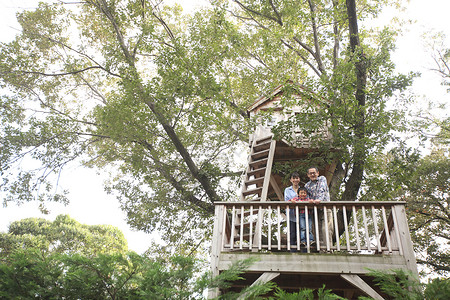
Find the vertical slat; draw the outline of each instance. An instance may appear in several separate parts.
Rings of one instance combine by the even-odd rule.
[[[225,206],[223,206],[223,213],[222,211],[223,217],[223,228],[222,243],[221,252],[225,247],[226,230],[227,220],[227,210]]]
[[[270,205],[268,208],[268,250],[271,250],[271,245],[272,237],[271,239],[272,234],[271,233],[272,217],[272,210]]]
[[[242,204],[241,208],[240,227],[240,239],[239,241],[240,243],[239,247],[242,251],[243,247],[243,238],[244,216],[244,207]]]
[[[262,206],[259,206],[258,213],[258,220],[259,218],[258,225],[258,236],[259,234],[258,243],[258,249],[261,250],[262,248],[262,225],[263,221],[262,216],[263,211],[262,210]]]
[[[339,231],[338,227],[337,216],[337,210],[335,205],[333,205],[333,213],[334,221],[335,233],[336,241],[337,251],[340,251]]]
[[[399,253],[402,257],[403,255],[403,249],[402,244],[400,239],[400,235],[398,219],[396,214],[396,210],[392,206],[391,212],[393,215],[394,225],[394,229],[396,234],[397,242],[399,249]]]
[[[232,211],[232,215],[231,232],[230,245],[230,249],[233,250],[234,244],[234,240],[235,224],[235,206],[233,205]]]
[[[249,219],[250,223],[249,236],[249,249],[251,250],[253,247],[253,215],[253,205],[251,205],[250,208],[250,212]]]
[[[367,250],[371,250],[370,240],[368,228],[367,221],[365,206],[362,206],[363,221],[364,225],[365,232],[366,236],[366,242]]]
[[[389,253],[392,253],[391,241],[390,236],[388,224],[387,220],[386,215],[385,207],[383,205],[382,207],[382,214],[386,239]]]
[[[289,205],[287,205],[286,208],[287,224],[287,250],[290,251],[290,212]]]
[[[374,225],[374,229],[376,238],[378,251],[381,253],[381,246],[380,237],[378,229],[377,219],[376,216],[376,212],[374,207],[373,205],[371,206],[372,212],[372,216]]]
[[[296,211],[296,236],[297,246],[297,250],[300,250],[300,235],[299,218],[299,207],[297,206],[295,207]]]
[[[306,227],[305,225],[306,232],[305,232],[307,244],[307,253],[310,253],[310,244],[309,227],[309,213],[306,204],[305,207],[305,219]]]
[[[317,206],[314,206],[314,215],[315,227],[316,239],[316,243],[317,251],[320,251],[320,239],[319,230],[318,217],[318,213]]]
[[[330,240],[328,227],[328,223],[327,208],[325,205],[323,210],[324,216],[324,221],[325,231],[326,245],[327,251],[331,251],[330,244]]]
[[[352,209],[353,213],[353,217],[355,232],[356,242],[357,250],[359,251],[361,250],[359,234],[359,231],[357,219],[357,214],[355,206],[353,204]]]
[[[277,218],[278,222],[277,226],[278,234],[278,250],[281,250],[281,224],[280,226],[281,220],[280,220],[281,218],[280,207],[281,206],[277,205]]]
[[[347,214],[345,204],[342,208],[344,223],[344,228],[346,237],[346,241],[347,251],[349,251],[351,250],[350,245],[349,233],[348,226]]]

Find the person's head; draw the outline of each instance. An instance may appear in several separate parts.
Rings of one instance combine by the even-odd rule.
[[[319,171],[317,167],[313,166],[313,167],[308,168],[307,173],[308,178],[312,181],[318,180],[317,179],[319,175]]]
[[[307,197],[307,189],[303,187],[301,187],[297,190],[299,191],[297,192],[300,199],[306,199]]]
[[[292,184],[293,185],[297,187],[300,182],[300,176],[298,172],[293,172],[290,176],[290,181]]]

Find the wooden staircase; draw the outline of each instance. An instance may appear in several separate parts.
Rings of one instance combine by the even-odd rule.
[[[258,139],[254,138],[251,144],[250,153],[248,159],[248,165],[243,178],[242,188],[240,197],[240,201],[267,201],[267,197],[269,188],[274,155],[275,151],[276,141],[272,139],[272,134]]]
[[[276,192],[278,199],[273,199],[280,201],[284,200],[283,192],[279,188],[271,174],[275,151],[276,143],[272,134],[264,134],[266,135],[253,136],[250,146],[250,152],[248,158],[247,168],[243,176],[241,193],[240,194],[240,201],[247,202],[263,202],[268,201],[268,194],[270,186]],[[229,242],[233,243],[235,239],[246,241],[256,248],[252,250],[257,252],[257,246],[260,242],[261,222],[256,220],[262,220],[261,216],[264,212],[256,207],[250,211],[238,208],[234,209],[229,220],[233,233],[230,232]],[[242,251],[242,243],[238,249]]]

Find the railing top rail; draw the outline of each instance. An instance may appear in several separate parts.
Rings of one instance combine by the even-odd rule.
[[[278,205],[283,206],[287,205],[294,206],[311,206],[328,207],[337,206],[341,207],[344,206],[348,206],[363,207],[361,206],[369,207],[373,206],[376,207],[387,206],[404,205],[407,203],[404,201],[326,201],[316,204],[305,202],[295,202],[297,203],[282,201],[239,201],[237,202],[215,202],[214,205],[221,205],[229,207],[234,206],[245,206],[243,207],[258,206],[265,207]]]

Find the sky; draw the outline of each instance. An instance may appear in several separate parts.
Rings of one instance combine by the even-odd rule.
[[[11,204],[6,207],[0,207],[0,231],[6,232],[10,222],[30,217],[40,217],[52,220],[59,214],[68,214],[80,223],[92,225],[99,224],[107,224],[115,226],[122,230],[127,240],[130,249],[140,253],[146,250],[153,241],[159,241],[157,236],[131,230],[125,220],[125,213],[120,210],[118,201],[111,195],[106,194],[103,188],[103,181],[108,177],[89,169],[71,167],[62,174],[59,184],[61,188],[70,190],[71,203],[66,206],[59,204],[48,204],[51,214],[43,215],[39,212],[38,203],[29,203],[19,206]],[[422,37],[423,33],[431,31],[441,31],[447,34],[446,46],[450,49],[450,23],[447,18],[450,10],[450,0],[410,0],[404,15],[416,22],[402,26],[404,33],[399,39],[393,58],[400,72],[414,71],[423,74],[414,83],[412,90],[421,98],[430,100],[434,102],[447,103],[447,108],[450,101],[450,96],[444,87],[440,85],[441,79],[430,69],[434,67],[430,52],[426,50]],[[15,12],[24,9],[31,9],[36,6],[37,1],[31,0],[0,0],[0,42],[8,42],[13,38],[19,27],[15,21]],[[191,3],[199,3],[193,0],[191,1],[182,1],[184,6],[192,7]],[[393,13],[386,13],[386,17],[393,16]]]

